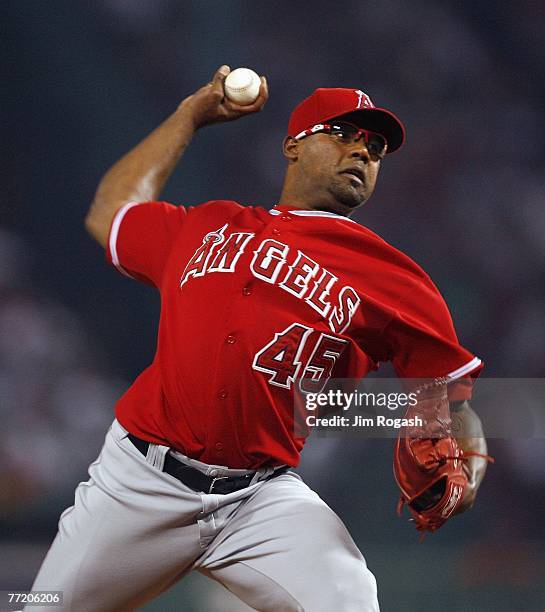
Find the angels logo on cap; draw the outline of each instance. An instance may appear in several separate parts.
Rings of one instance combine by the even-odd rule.
[[[357,109],[361,108],[362,105],[369,108],[374,108],[374,104],[372,102],[370,98],[367,94],[360,90],[355,90],[355,92],[358,96],[358,102]]]
[[[387,153],[391,153],[400,148],[405,139],[405,128],[399,119],[389,110],[375,107],[369,96],[360,89],[336,88],[318,88],[292,111],[288,127],[288,135],[293,137],[305,130],[315,125],[350,115],[349,120],[363,128],[371,130],[381,134],[385,137],[388,145]]]

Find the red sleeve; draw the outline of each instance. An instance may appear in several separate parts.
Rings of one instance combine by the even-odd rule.
[[[123,274],[156,287],[160,287],[162,272],[170,251],[187,215],[187,209],[181,206],[177,206],[164,202],[147,202],[143,203],[129,202],[119,209],[112,220],[106,251],[106,259]]]
[[[398,376],[405,379],[432,379],[445,377],[458,383],[449,386],[449,399],[454,400],[468,399],[471,395],[471,382],[483,366],[481,360],[459,344],[448,307],[438,290],[427,276],[412,280],[411,287],[397,307],[394,316],[383,332],[388,346],[393,364]]]

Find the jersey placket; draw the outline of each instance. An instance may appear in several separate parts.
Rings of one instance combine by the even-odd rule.
[[[259,319],[268,317],[267,312],[258,312],[259,292],[268,289],[262,286],[264,282],[252,274],[251,263],[258,247],[266,239],[276,240],[287,234],[287,229],[291,227],[292,216],[285,213],[278,217],[270,216],[270,221],[258,232],[253,237],[248,244],[246,251],[238,261],[232,284],[233,289],[228,312],[222,327],[221,335],[222,339],[217,356],[214,379],[212,400],[220,411],[228,412],[234,418],[240,416],[239,410],[252,410],[252,406],[235,406],[237,390],[241,385],[248,384],[246,370],[251,368],[255,350],[254,342],[247,330],[255,324],[259,324]],[[221,429],[212,428],[215,438],[209,439],[210,449],[219,464],[221,463],[226,443],[222,438]],[[229,431],[231,440],[233,433],[237,428],[233,422]],[[241,447],[239,453],[244,454]]]

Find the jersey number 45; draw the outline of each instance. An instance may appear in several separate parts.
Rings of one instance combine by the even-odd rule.
[[[349,341],[321,332],[317,339],[304,368],[300,359],[304,348],[314,329],[298,323],[293,323],[283,331],[275,334],[274,338],[260,350],[256,353],[252,365],[253,369],[270,375],[268,381],[272,385],[289,389],[297,378],[299,387],[303,393],[319,393],[323,388],[331,376],[334,365]]]

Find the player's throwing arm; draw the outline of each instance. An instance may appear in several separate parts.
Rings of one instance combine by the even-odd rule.
[[[268,89],[265,76],[261,76],[257,99],[251,103],[238,104],[227,97],[224,90],[224,82],[230,71],[229,66],[223,65],[217,71],[210,82],[182,101],[174,113],[139,144],[110,168],[100,182],[93,202],[86,219],[86,227],[91,236],[105,248],[111,222],[116,212],[126,203],[132,201],[144,202],[157,199],[166,182],[191,140],[196,130],[207,125],[233,120],[260,111],[264,106],[268,98]]]

